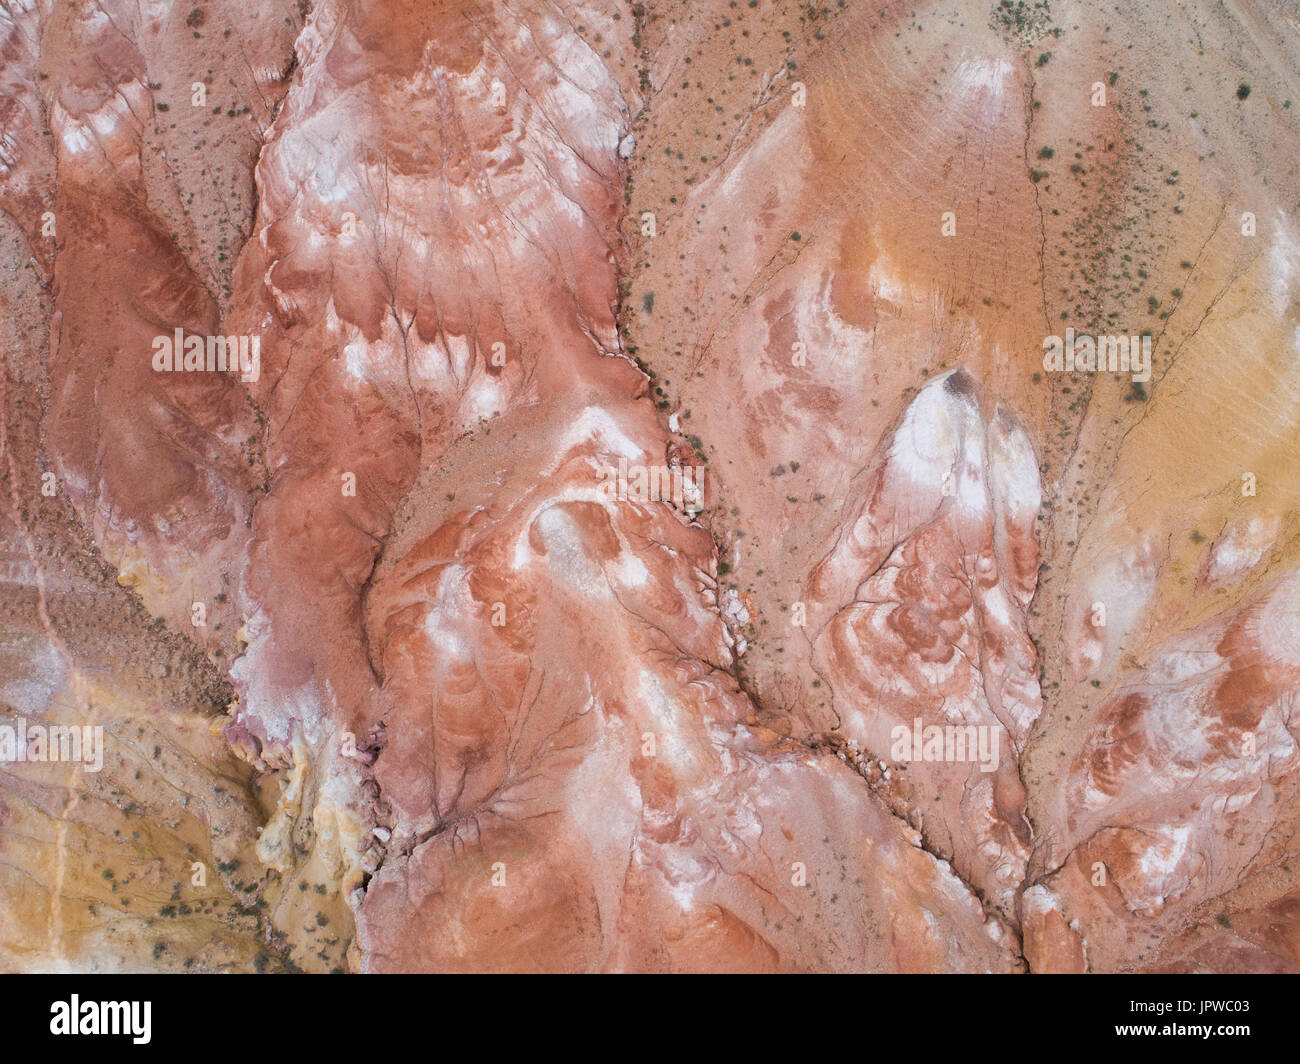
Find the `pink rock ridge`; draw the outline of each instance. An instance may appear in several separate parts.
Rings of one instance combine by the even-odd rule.
[[[1027,610],[1037,579],[1038,551],[1034,522],[1041,498],[1036,458],[1027,434],[1001,406],[985,422],[972,378],[958,369],[928,384],[907,409],[880,461],[845,503],[843,529],[831,552],[812,570],[808,633],[817,673],[827,685],[845,737],[885,768],[881,782],[894,807],[1000,911],[1013,918],[1032,843],[1018,760],[1041,709],[1037,656],[1027,630]]]

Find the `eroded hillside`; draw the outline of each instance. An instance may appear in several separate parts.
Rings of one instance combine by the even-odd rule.
[[[388,0],[163,6],[0,1],[0,336],[4,345],[2,725],[102,735],[102,762],[0,757],[0,964],[10,970],[1275,971],[1300,969],[1296,856],[1300,576],[1296,558],[1297,314],[1300,19],[1286,4],[888,3],[419,3]]]

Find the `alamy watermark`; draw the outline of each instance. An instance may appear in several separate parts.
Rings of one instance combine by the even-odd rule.
[[[51,1004],[50,1032],[54,1035],[130,1035],[134,1044],[148,1044],[151,1039],[151,1001],[81,1001],[78,994],[72,994],[69,1001],[57,1000]]]
[[[185,335],[183,329],[175,328],[173,336],[158,335],[152,342],[153,357],[151,362],[156,372],[238,372],[243,383],[254,383],[260,378],[260,335],[203,336],[198,334]]]
[[[1068,328],[1064,339],[1055,335],[1047,336],[1043,342],[1044,348],[1043,369],[1049,372],[1092,372],[1131,373],[1133,383],[1146,383],[1151,377],[1152,338],[1149,334],[1129,336],[1075,334],[1074,328]]]
[[[86,772],[97,773],[103,768],[104,744],[102,726],[29,725],[25,718],[19,718],[16,726],[8,724],[0,725],[0,763],[42,763],[49,762],[80,763]]]
[[[920,717],[914,719],[911,729],[902,723],[891,728],[891,759],[898,763],[919,762],[979,762],[981,772],[996,772],[1000,761],[1000,728],[990,725],[924,725]]]
[[[631,465],[621,456],[617,466],[605,466],[600,470],[601,490],[620,501],[647,502],[666,502],[693,516],[699,513],[703,507],[705,468],[701,466],[653,466]]]

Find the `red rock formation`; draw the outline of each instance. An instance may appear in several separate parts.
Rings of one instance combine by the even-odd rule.
[[[401,971],[1296,971],[1296,624],[1294,181],[1297,30],[1282,9],[1095,12],[1080,4],[836,5],[358,0],[162,9],[31,0],[0,11],[0,245],[3,366],[3,720],[104,726],[104,775],[53,763],[0,764],[0,881],[15,900],[0,927],[0,966]],[[1151,374],[1054,372],[1043,339],[1067,331],[1151,337]],[[161,340],[223,337],[256,356],[237,369],[157,369]]]

